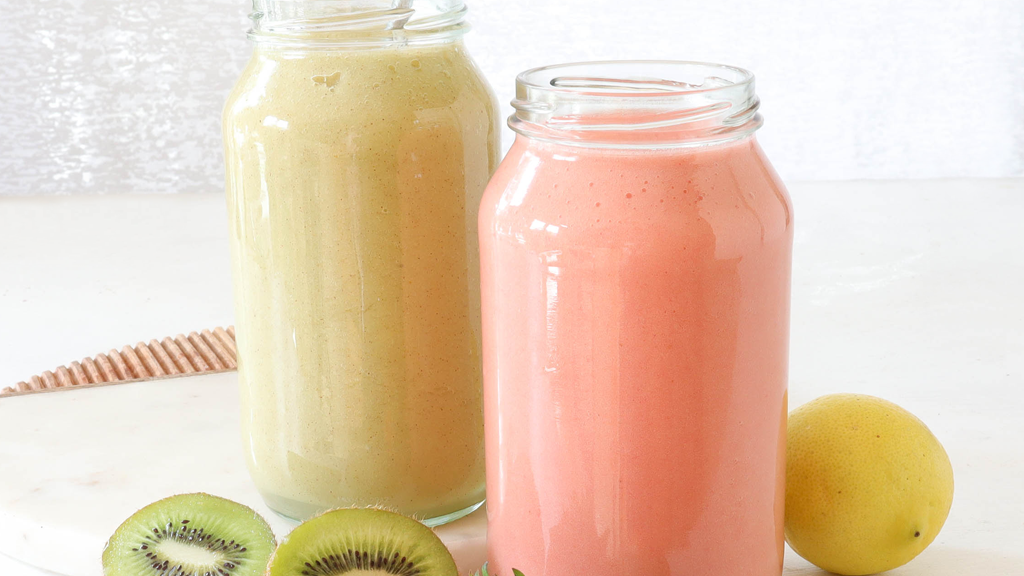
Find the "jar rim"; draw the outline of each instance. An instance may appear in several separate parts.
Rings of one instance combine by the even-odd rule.
[[[703,145],[737,139],[753,133],[763,122],[758,112],[759,102],[754,89],[754,75],[746,69],[723,64],[677,60],[608,60],[550,65],[524,71],[516,77],[516,98],[511,102],[516,111],[509,119],[509,126],[519,134],[545,140],[570,141],[583,146],[638,146],[653,147]]]
[[[677,94],[687,94],[712,91],[754,83],[754,76],[752,72],[736,66],[699,61],[643,59],[645,60],[617,60],[585,61],[557,64],[533,68],[522,72],[517,77],[517,84],[555,92],[589,94],[580,90],[578,86],[567,85],[563,87],[552,83],[562,78],[561,76],[550,77],[552,72],[580,69],[584,70],[596,67],[627,68],[634,69],[651,65],[661,67],[690,67],[726,71],[737,76],[737,80],[730,80],[728,85],[700,87],[688,82],[663,78],[639,85],[638,88],[651,87],[649,91],[636,90],[629,92],[622,92],[621,96],[667,96]],[[591,94],[602,96],[617,96],[611,91]],[[548,78],[542,82],[539,78]]]

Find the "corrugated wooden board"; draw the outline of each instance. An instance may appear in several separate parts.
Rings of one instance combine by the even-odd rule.
[[[41,391],[67,387],[143,380],[181,375],[224,371],[237,369],[234,326],[229,326],[166,338],[124,347],[120,351],[114,350],[49,370],[0,391],[0,396]]]

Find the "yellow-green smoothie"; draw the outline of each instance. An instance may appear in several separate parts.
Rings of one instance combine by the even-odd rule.
[[[287,516],[303,519],[321,510],[342,506],[381,505],[422,518],[442,517],[479,504],[484,498],[479,282],[476,212],[486,182],[499,161],[499,127],[494,97],[459,40],[434,44],[303,50],[259,46],[225,106],[224,128],[244,446],[252,476],[270,507]]]

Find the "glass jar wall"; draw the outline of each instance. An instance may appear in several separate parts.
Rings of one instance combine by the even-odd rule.
[[[251,476],[271,509],[299,520],[331,507],[382,505],[436,524],[469,512],[484,499],[484,477],[476,210],[485,185],[498,162],[499,130],[494,96],[462,45],[464,5],[455,1],[307,0],[256,0],[251,33],[255,53],[226,103],[223,119],[244,445]]]
[[[511,126],[519,135],[485,192],[480,214],[488,506],[488,542],[491,573],[510,574],[514,567],[531,576],[560,576],[585,572],[590,576],[712,574],[719,576],[779,576],[782,566],[790,259],[793,232],[790,199],[752,135],[761,123],[751,74],[733,67],[683,62],[620,62],[552,66],[520,75]]]

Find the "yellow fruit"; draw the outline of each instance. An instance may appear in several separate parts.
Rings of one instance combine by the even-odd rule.
[[[895,404],[867,395],[835,394],[816,399],[790,412],[788,423],[785,531],[787,543],[803,558],[825,570],[847,576],[873,574],[898,567],[912,560],[934,540],[946,520],[953,498],[953,471],[945,450],[924,423]]]

